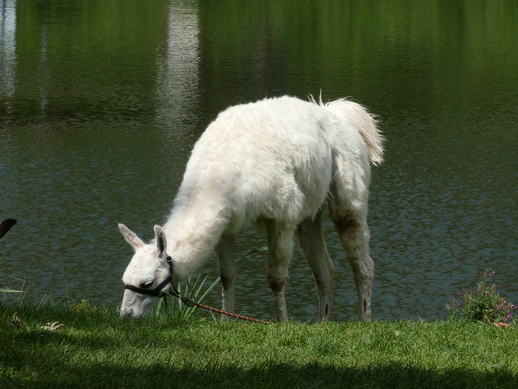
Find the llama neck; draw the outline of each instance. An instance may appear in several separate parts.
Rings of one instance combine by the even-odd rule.
[[[225,210],[221,203],[212,198],[200,198],[186,201],[179,195],[175,201],[175,205],[168,220],[163,227],[167,238],[168,252],[173,260],[175,281],[183,280],[199,270],[206,261],[226,228],[229,220],[225,215]]]

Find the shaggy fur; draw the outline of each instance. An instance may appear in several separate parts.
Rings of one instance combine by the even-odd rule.
[[[136,251],[123,276],[124,284],[153,288],[166,278],[170,269],[164,259],[169,255],[173,260],[175,281],[186,278],[202,266],[212,250],[216,249],[222,282],[223,310],[234,311],[235,287],[234,238],[238,231],[258,221],[266,226],[268,238],[268,282],[274,294],[277,319],[284,322],[288,318],[284,294],[284,288],[293,247],[293,234],[297,235],[303,253],[313,271],[318,291],[321,320],[330,320],[332,305],[331,283],[334,265],[328,255],[322,229],[322,211],[326,203],[352,268],[358,294],[358,308],[360,320],[371,320],[370,306],[374,265],[368,253],[367,199],[370,180],[370,164],[382,163],[382,137],[376,126],[376,120],[361,106],[344,98],[324,105],[311,97],[309,102],[285,96],[232,107],[222,112],[207,128],[195,145],[169,218],[163,227],[155,226],[155,240],[146,245],[124,225],[119,225],[122,234]],[[138,317],[145,313],[156,298],[126,290],[121,309],[121,316]]]

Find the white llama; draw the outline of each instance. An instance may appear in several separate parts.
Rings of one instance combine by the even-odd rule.
[[[332,307],[332,282],[334,267],[327,251],[322,228],[322,213],[326,203],[353,271],[358,297],[358,317],[364,321],[371,321],[371,297],[374,264],[369,255],[369,232],[366,218],[370,168],[369,163],[378,164],[383,160],[382,136],[376,127],[376,120],[361,106],[344,98],[326,104],[318,103],[311,97],[309,102],[286,96],[231,107],[221,113],[207,128],[195,145],[170,215],[163,227],[154,226],[155,239],[147,245],[124,225],[119,223],[120,232],[136,251],[122,278],[126,286],[120,312],[122,317],[139,317],[147,312],[154,302],[177,281],[184,279],[199,269],[210,255],[211,250],[216,250],[222,285],[223,311],[234,312],[236,269],[234,258],[236,232],[257,221],[266,227],[268,244],[268,265],[267,278],[274,295],[277,320],[285,322],[288,318],[284,293],[295,233],[300,243],[301,250],[312,270],[318,291],[320,320],[330,320]]]

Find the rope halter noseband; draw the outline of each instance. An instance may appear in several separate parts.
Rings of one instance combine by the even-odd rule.
[[[126,284],[124,288],[140,294],[157,297],[166,297],[171,293],[161,292],[165,287],[170,284],[174,292],[177,292],[173,282],[172,283],[173,267],[173,262],[171,257],[167,256],[166,260],[169,265],[170,269],[169,275],[154,289],[146,289],[138,287],[133,285]]]

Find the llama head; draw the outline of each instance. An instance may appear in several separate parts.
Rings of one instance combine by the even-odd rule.
[[[119,229],[126,240],[134,249],[135,253],[124,273],[122,280],[126,286],[120,311],[121,317],[129,317],[136,318],[145,314],[158,300],[160,294],[171,287],[170,268],[167,258],[166,250],[167,246],[165,234],[163,230],[160,226],[155,226],[155,240],[149,244],[145,244],[135,233],[130,230],[123,224],[119,224]]]

